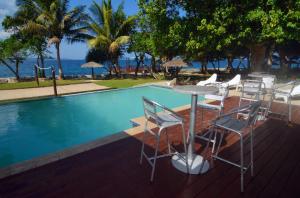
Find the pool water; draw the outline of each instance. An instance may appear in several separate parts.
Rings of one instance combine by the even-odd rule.
[[[19,162],[68,148],[119,132],[132,127],[130,121],[132,118],[139,117],[143,115],[142,97],[144,96],[172,108],[188,104],[190,103],[190,96],[177,93],[170,89],[152,86],[106,91],[53,98],[13,103],[0,105],[0,167],[4,167]]]

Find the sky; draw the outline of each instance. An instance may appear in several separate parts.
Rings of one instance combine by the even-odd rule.
[[[61,55],[62,59],[84,59],[86,54],[88,50],[88,46],[84,43],[77,43],[69,44],[64,40],[63,39],[61,46]],[[15,0],[0,0],[0,23],[2,23],[2,21],[6,15],[12,15],[16,12],[17,8],[16,3],[15,5]],[[127,15],[132,15],[137,13],[138,11],[137,0],[123,0],[124,4],[124,10]],[[87,9],[88,11],[88,9],[94,0],[70,0],[70,8],[80,5],[86,5]],[[9,33],[5,32],[2,27],[1,25],[0,27],[0,39],[4,39],[8,37]],[[121,0],[112,0],[113,8],[117,8],[117,6],[123,1]],[[52,57],[56,57],[56,53],[54,48],[53,46],[49,48]],[[100,3],[103,1],[101,0],[95,0],[95,2]],[[129,56],[131,55],[126,55]]]

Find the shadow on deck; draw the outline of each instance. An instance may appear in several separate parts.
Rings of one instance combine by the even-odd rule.
[[[140,140],[141,135],[126,138],[92,150],[10,177],[0,180],[0,197],[131,197],[208,197],[254,197],[258,196],[265,197],[290,197],[300,194],[299,182],[300,172],[300,122],[298,116],[300,111],[300,107],[293,107],[293,117],[295,118],[293,126],[287,126],[285,122],[271,119],[259,125],[254,132],[254,177],[250,177],[250,171],[245,175],[245,194],[240,194],[240,174],[239,169],[228,164],[217,161],[212,162],[212,168],[204,175],[187,175],[178,171],[172,166],[170,158],[166,158],[158,160],[154,183],[149,182],[151,169],[145,159],[141,166],[139,162],[141,144]],[[233,160],[239,160],[239,144],[237,137],[233,135],[226,135],[226,143],[222,145],[221,155]],[[228,99],[225,104],[227,110],[237,106],[238,98],[234,97]],[[171,137],[175,145],[181,146],[180,133],[175,131]],[[280,111],[285,107],[281,104],[275,104],[274,109]],[[163,142],[159,147],[162,153],[168,148]],[[188,121],[189,111],[180,112]],[[149,152],[153,151],[151,139],[147,148]],[[196,143],[196,150],[201,151],[201,145]],[[249,149],[246,145],[245,153],[249,154]],[[207,119],[213,114],[205,114]],[[196,127],[200,130],[200,121]],[[188,122],[185,128],[188,129]]]

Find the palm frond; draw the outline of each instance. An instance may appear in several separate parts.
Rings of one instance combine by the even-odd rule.
[[[137,18],[136,16],[131,16],[126,19],[128,20],[123,21],[123,22],[119,27],[116,33],[117,38],[118,37],[125,34],[129,34],[127,33],[130,32],[134,25]]]
[[[90,10],[93,16],[93,18],[95,18],[94,22],[95,21],[98,21],[96,22],[100,25],[103,25],[104,18],[102,9],[99,4],[97,4],[94,0],[93,3],[89,10]]]
[[[103,35],[98,35],[98,36],[92,39],[88,40],[88,45],[92,48],[97,48],[101,46],[109,46],[111,42],[108,38]]]
[[[122,36],[118,37],[114,42],[113,41],[109,47],[109,52],[114,54],[115,53],[120,49],[122,45],[127,44],[129,42],[130,38],[129,36]]]

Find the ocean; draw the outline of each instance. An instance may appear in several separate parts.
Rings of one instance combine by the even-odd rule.
[[[62,64],[65,76],[91,75],[91,69],[81,68],[81,65],[85,63],[85,60],[78,60],[62,59]],[[23,62],[20,66],[20,77],[34,77],[34,64],[36,64],[36,59],[30,58]],[[133,59],[120,59],[119,63],[121,68],[125,68],[129,66],[134,68],[136,65],[136,61]],[[5,66],[0,64],[0,78],[7,77],[14,77],[14,74]],[[45,59],[45,67],[55,66],[57,72],[58,70],[56,59]],[[107,70],[104,68],[95,68],[94,71],[96,75],[103,74],[107,74]],[[193,61],[191,67],[184,69],[199,69],[201,65],[199,62]],[[228,62],[224,60],[219,62],[220,68],[225,68]],[[237,67],[241,61],[235,59],[232,66]],[[240,68],[246,67],[247,63],[247,60],[242,60],[242,65],[241,63]],[[146,59],[145,63],[146,67],[151,65],[151,59]],[[46,70],[46,76],[51,76],[50,70]],[[207,68],[213,68],[213,64],[209,63]],[[218,63],[215,63],[215,66],[218,67]],[[14,69],[14,65],[12,64],[12,65]]]

